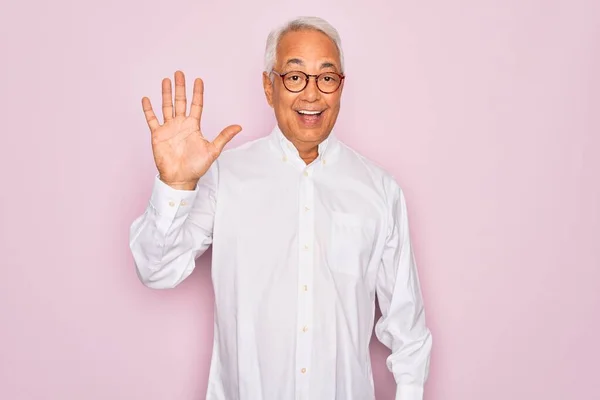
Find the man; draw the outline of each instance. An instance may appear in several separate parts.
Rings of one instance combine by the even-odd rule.
[[[270,135],[223,152],[223,148],[242,128],[236,124],[226,128],[210,143],[200,132],[204,83],[196,78],[190,112],[187,116],[184,74],[176,71],[174,113],[170,79],[162,82],[164,123],[160,126],[147,97],[141,100],[152,135],[152,147],[158,172],[147,209],[131,226],[130,245],[140,280],[149,288],[173,288],[191,274],[196,260],[212,243],[213,249],[212,277],[215,295],[215,314],[213,352],[206,398],[215,400],[374,399],[374,391],[369,349],[377,295],[382,315],[375,328],[378,339],[393,351],[386,363],[397,383],[397,400],[422,400],[424,384],[427,378],[432,337],[425,323],[422,298],[409,236],[406,205],[402,190],[391,176],[341,142],[333,133],[344,84],[343,54],[337,31],[321,18],[299,18],[272,32],[267,41],[263,82],[266,99],[275,112],[277,124]]]

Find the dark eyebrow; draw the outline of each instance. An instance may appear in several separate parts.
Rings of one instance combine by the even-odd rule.
[[[289,59],[286,63],[286,65],[292,64],[301,65],[299,66],[304,66],[304,62],[301,60],[297,58],[291,58],[293,59]]]
[[[305,66],[304,62],[301,59],[297,58],[292,58],[287,61],[285,65],[287,66],[288,65],[293,64],[301,66]],[[337,72],[338,68],[334,63],[330,62],[324,62],[320,65],[320,69],[332,68],[336,70]]]
[[[334,64],[330,62],[325,62],[321,64],[320,69],[330,68],[334,68],[337,72],[337,66]]]

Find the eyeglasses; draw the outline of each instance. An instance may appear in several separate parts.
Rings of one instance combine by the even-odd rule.
[[[340,86],[345,77],[346,76],[333,72],[327,72],[316,75],[310,75],[300,71],[291,71],[284,74],[274,71],[271,72],[281,77],[284,86],[289,92],[298,93],[302,91],[307,87],[310,77],[315,77],[317,88],[322,92],[328,94],[335,92]]]

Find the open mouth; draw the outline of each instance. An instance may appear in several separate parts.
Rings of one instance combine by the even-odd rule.
[[[318,111],[302,110],[298,110],[297,113],[301,115],[312,116],[319,116],[321,115],[323,111]]]
[[[317,127],[320,123],[324,110],[319,111],[317,110],[297,110],[297,112],[300,124],[306,128],[313,128]]]

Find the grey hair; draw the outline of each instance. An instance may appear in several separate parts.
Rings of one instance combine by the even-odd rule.
[[[311,30],[320,31],[329,37],[335,44],[339,52],[341,73],[344,73],[344,59],[340,36],[337,30],[323,18],[306,16],[308,17],[299,17],[289,21],[283,25],[271,31],[267,39],[264,58],[264,68],[266,73],[270,76],[276,63],[277,49],[278,44],[281,38],[284,34],[292,31]]]

